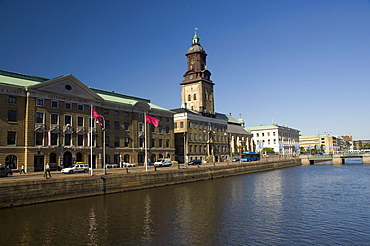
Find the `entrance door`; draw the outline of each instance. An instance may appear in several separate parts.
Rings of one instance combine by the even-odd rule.
[[[143,152],[139,152],[141,153],[138,153],[138,162],[139,164],[143,164],[144,162],[144,160],[145,156]]]
[[[39,171],[43,171],[44,169],[44,156],[35,155],[34,158],[34,170],[35,172]]]
[[[72,156],[71,152],[67,151],[63,154],[63,167],[68,167],[72,166]]]

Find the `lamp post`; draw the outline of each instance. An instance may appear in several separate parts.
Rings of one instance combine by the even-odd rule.
[[[105,176],[106,174],[106,159],[105,154],[106,156],[105,152],[106,148],[105,143],[105,136],[106,138],[105,129],[106,131],[105,126],[105,118],[102,116],[101,115],[103,123],[102,127],[103,137],[103,172]]]

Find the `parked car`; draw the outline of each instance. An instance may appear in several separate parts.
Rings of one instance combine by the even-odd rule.
[[[199,159],[194,159],[196,160],[193,160],[189,162],[188,161],[188,165],[201,165],[202,163],[203,162]]]
[[[154,166],[160,167],[165,166],[170,166],[172,165],[172,161],[169,159],[161,159],[157,160],[155,163],[154,161]]]
[[[232,162],[239,162],[240,160],[240,158],[233,158]]]
[[[106,164],[106,168],[118,168],[118,165],[116,164]]]
[[[63,168],[61,171],[62,173],[67,174],[71,174],[77,172],[83,172],[87,173],[90,169],[89,165],[87,164],[76,164],[71,167],[67,168]]]
[[[0,177],[9,177],[13,175],[13,173],[11,169],[4,167],[0,167]]]
[[[125,167],[134,167],[137,165],[133,163],[123,163],[122,166]]]

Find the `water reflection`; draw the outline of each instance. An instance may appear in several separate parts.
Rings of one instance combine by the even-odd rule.
[[[145,190],[65,201],[0,210],[3,235],[12,235],[8,238],[0,237],[0,245],[161,245],[366,245],[370,240],[370,219],[367,206],[370,202],[370,165],[314,165],[284,169],[261,173]]]

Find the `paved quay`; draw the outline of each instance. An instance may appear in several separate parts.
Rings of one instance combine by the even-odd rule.
[[[147,171],[145,166],[141,166],[124,168],[106,168],[106,175],[115,174],[121,174],[147,172],[159,172],[169,170],[184,169],[188,169],[204,167],[225,166],[230,165],[227,163],[219,163],[212,164],[214,163],[208,163],[197,166],[198,165],[187,165],[187,168],[183,164],[177,165],[173,165],[169,167],[159,167],[155,168],[154,166],[148,166]],[[0,183],[11,183],[15,181],[36,179],[34,180],[44,179],[44,172],[32,172],[25,174],[20,174],[20,171],[13,169],[13,176],[9,177],[0,178]],[[58,171],[51,171],[52,178],[47,179],[61,179],[77,177],[86,176],[91,176],[90,173],[81,173],[65,174]],[[101,167],[100,169],[93,169],[93,176],[100,176],[104,175],[104,171]]]
[[[174,165],[170,167],[160,167],[156,168],[149,166],[147,172],[144,166],[136,167],[107,169],[107,174],[104,175],[103,169],[94,169],[93,174],[85,173],[64,174],[59,171],[53,171],[51,178],[45,179],[42,172],[26,174],[15,173],[12,177],[0,178],[0,188],[2,191],[0,195],[0,208],[6,208],[17,206],[70,199],[109,194],[128,191],[165,186],[212,179],[232,176],[249,174],[258,172],[271,171],[276,169],[292,167],[301,165],[300,159],[290,159],[288,160],[266,161],[258,161],[242,163],[235,162],[230,164],[224,163],[210,163],[197,166],[187,166],[187,169],[182,165]]]

